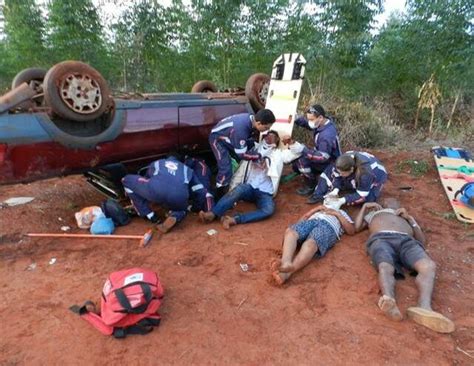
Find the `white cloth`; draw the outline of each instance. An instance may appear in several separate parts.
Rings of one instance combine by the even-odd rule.
[[[273,187],[272,193],[275,197],[276,193],[277,195],[279,183],[283,169],[285,163],[289,163],[300,157],[301,154],[296,154],[285,148],[281,149],[279,148],[275,148],[265,161],[267,168],[266,173],[271,180]],[[230,190],[231,190],[241,183],[249,183],[249,179],[253,174],[254,166],[259,163],[251,162],[253,161],[242,160],[237,170],[232,177],[230,185]],[[256,144],[256,148],[258,149],[260,144]]]
[[[272,181],[272,179],[268,176],[267,171],[267,166],[265,162],[259,163],[252,160],[249,167],[251,169],[251,173],[248,176],[246,183],[251,185],[253,188],[258,189],[263,192],[273,195],[274,191],[274,187]]]
[[[314,219],[320,219],[325,221],[331,225],[338,237],[338,239],[343,235],[344,231],[343,227],[340,222],[338,218],[335,216],[327,214],[323,212],[316,212],[316,213],[312,215],[309,219],[309,220]],[[353,221],[349,215],[343,210],[340,209],[336,211],[339,211],[342,215],[348,222],[353,223]]]

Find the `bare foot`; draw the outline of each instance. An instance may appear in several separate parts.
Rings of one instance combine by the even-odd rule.
[[[294,267],[292,263],[282,263],[280,267],[279,266],[279,271],[285,273],[294,272]]]
[[[206,223],[208,222],[212,222],[215,218],[216,217],[214,213],[211,211],[206,212],[202,211],[200,211],[199,214],[199,218],[200,218],[202,222]]]
[[[403,317],[401,313],[396,304],[396,300],[386,295],[384,295],[379,299],[378,304],[379,308],[383,311],[386,316],[395,321],[400,321],[404,318]]]
[[[161,224],[157,225],[157,228],[160,232],[165,233],[166,233],[171,230],[171,228],[175,226],[177,222],[177,219],[175,218],[176,217],[170,216],[166,218],[166,220]]]
[[[420,307],[411,307],[407,309],[407,316],[411,319],[417,323],[426,327],[434,331],[442,333],[450,333],[455,330],[455,326],[453,322],[449,319],[441,314],[432,310],[425,309]]]
[[[233,217],[227,216],[225,216],[221,218],[221,222],[224,228],[224,229],[228,230],[231,226],[238,224],[237,223]]]
[[[282,273],[277,271],[273,271],[275,272],[272,272],[272,277],[273,281],[277,286],[281,286],[288,280],[291,275],[290,273]]]

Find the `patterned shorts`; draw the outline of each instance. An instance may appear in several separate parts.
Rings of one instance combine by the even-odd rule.
[[[310,220],[304,220],[290,226],[298,235],[298,241],[299,245],[308,239],[313,239],[316,243],[318,247],[318,251],[315,256],[321,257],[324,256],[329,249],[333,247],[338,240],[337,236],[333,228],[326,221],[318,219],[312,219]]]

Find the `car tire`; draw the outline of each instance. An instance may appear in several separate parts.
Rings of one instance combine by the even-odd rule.
[[[192,86],[191,93],[210,93],[210,92],[214,93],[218,90],[215,84],[211,81],[206,80],[202,80],[197,82]]]
[[[30,83],[31,81],[35,81],[39,83],[40,84],[42,84],[44,79],[47,72],[47,70],[46,69],[38,68],[28,68],[19,72],[14,78],[12,82],[12,89],[13,89],[25,82]]]
[[[257,73],[250,76],[246,83],[245,90],[245,94],[255,111],[265,108],[266,99],[268,92],[270,82],[270,78],[267,74],[261,73]]]
[[[25,82],[27,83],[39,94],[43,93],[43,83],[47,70],[42,68],[28,68],[19,72],[14,78],[12,82],[12,89],[14,89],[20,85]],[[26,101],[20,104],[17,108],[24,109],[28,109],[35,106],[42,106],[44,101],[43,95],[38,97],[31,99],[33,100]]]
[[[64,61],[53,66],[46,74],[43,85],[46,103],[52,110],[53,114],[65,119],[80,122],[84,122],[91,121],[98,118],[111,107],[113,101],[106,81],[99,72],[87,64],[77,61]]]

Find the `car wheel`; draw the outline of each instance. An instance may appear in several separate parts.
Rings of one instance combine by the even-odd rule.
[[[247,81],[245,89],[245,94],[249,100],[253,108],[257,111],[264,108],[265,106],[270,83],[270,78],[267,74],[261,73],[258,73],[251,75]]]
[[[97,70],[84,63],[76,61],[64,61],[53,66],[46,74],[43,85],[46,104],[51,108],[53,113],[63,118],[79,122],[84,122],[93,120],[101,116],[109,107],[113,101],[107,84],[105,80]]]
[[[25,82],[29,84],[38,94],[43,94],[43,81],[47,71],[46,69],[38,68],[28,68],[19,72],[14,78],[12,82],[12,89],[14,89],[20,85]],[[39,97],[34,97],[32,101],[27,101],[21,104],[17,107],[27,109],[34,106],[41,106],[44,100],[43,96],[37,96]]]
[[[217,88],[215,84],[211,81],[206,80],[202,80],[197,82],[192,86],[191,93],[204,93],[217,92]]]

